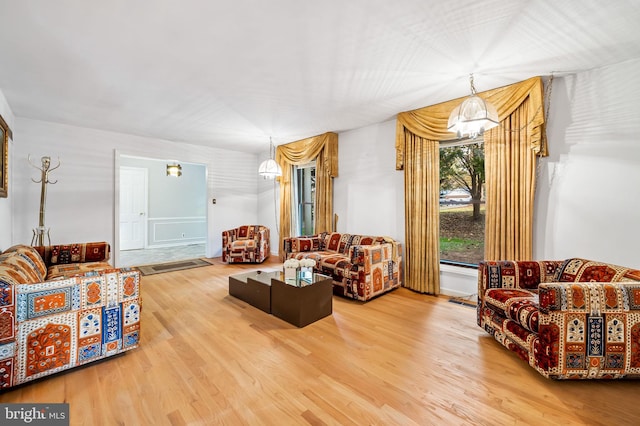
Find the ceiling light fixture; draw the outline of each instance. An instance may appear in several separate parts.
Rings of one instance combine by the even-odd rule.
[[[499,124],[497,111],[494,106],[478,96],[474,85],[473,74],[470,74],[470,79],[471,95],[464,100],[461,104],[452,111],[449,117],[447,129],[451,132],[455,132],[459,139],[466,137],[473,139],[484,134],[485,131],[494,127]]]
[[[274,159],[275,152],[275,148],[270,137],[270,158],[262,162],[259,167],[258,173],[266,179],[273,179],[278,176],[282,176],[282,170],[281,168]]]
[[[166,175],[169,176],[178,177],[182,175],[182,168],[180,164],[176,163],[174,164],[167,164],[166,167]]]

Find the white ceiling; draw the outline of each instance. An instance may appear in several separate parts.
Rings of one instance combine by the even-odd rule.
[[[339,132],[390,119],[397,113],[469,94],[469,73],[473,72],[478,92],[516,82],[537,75],[562,74],[595,68],[640,57],[640,0],[477,0],[233,0],[94,0],[0,0],[0,88],[16,116],[251,152],[268,151],[269,136],[278,145],[329,131]]]

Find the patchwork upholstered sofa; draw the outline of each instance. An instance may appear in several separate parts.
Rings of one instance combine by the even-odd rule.
[[[222,261],[229,263],[260,263],[270,256],[270,232],[268,227],[260,225],[245,225],[228,230],[222,232]]]
[[[109,264],[110,246],[104,242],[37,247],[17,245],[0,254],[0,388],[7,388],[121,353],[137,347],[139,342],[140,322],[140,271],[127,268],[115,269]]]
[[[561,261],[507,261],[483,262],[479,263],[477,324],[544,376],[555,379],[595,379],[640,378],[640,271],[624,267],[577,258]]]
[[[402,248],[400,243],[388,237],[355,235],[334,232],[302,237],[293,237],[284,239],[284,250],[286,259],[299,259],[310,258],[316,261],[315,271],[332,277],[334,293],[349,298],[365,301],[391,290],[400,286],[402,279]]]

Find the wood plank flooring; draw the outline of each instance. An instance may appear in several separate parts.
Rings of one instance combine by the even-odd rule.
[[[218,261],[212,266],[142,277],[142,340],[140,348],[119,357],[78,369],[0,394],[0,402],[69,402],[71,425],[366,425],[615,425],[637,424],[640,420],[639,381],[596,381],[562,382],[547,380],[477,327],[474,308],[446,302],[446,297],[430,297],[401,288],[366,303],[334,297],[333,315],[300,329],[228,295],[228,275],[254,269],[279,268],[274,257],[264,265],[225,265]]]

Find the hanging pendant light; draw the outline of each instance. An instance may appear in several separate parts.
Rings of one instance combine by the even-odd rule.
[[[455,132],[459,139],[466,137],[473,139],[483,135],[485,131],[494,127],[499,124],[497,111],[494,106],[477,95],[473,79],[473,74],[470,74],[471,95],[465,99],[462,103],[451,112],[448,122],[447,129],[451,132]]]
[[[273,179],[278,176],[282,176],[282,170],[281,168],[274,159],[275,152],[275,148],[270,137],[270,158],[262,162],[259,166],[258,173],[266,179]]]

